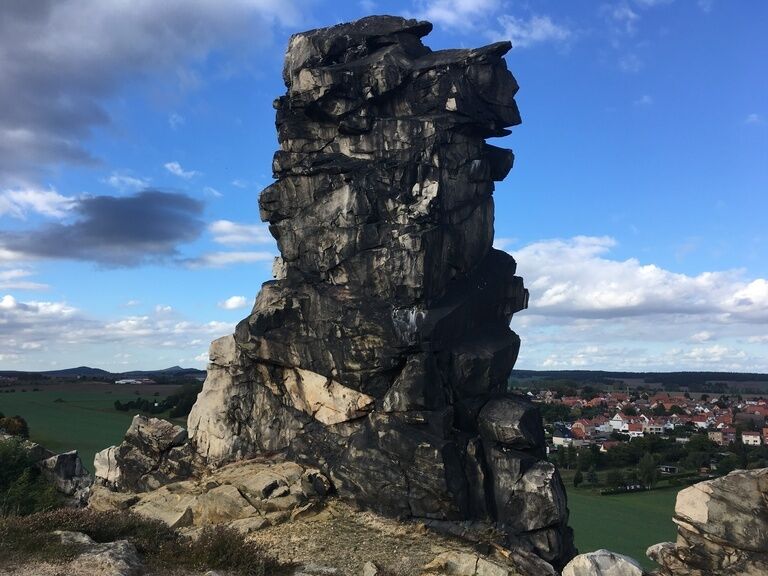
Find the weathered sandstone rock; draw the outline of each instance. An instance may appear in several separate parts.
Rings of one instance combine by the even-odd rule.
[[[606,550],[602,549],[596,551],[578,555],[569,562],[563,570],[562,576],[642,576],[646,574],[638,563],[632,558]]]
[[[169,483],[157,489],[134,494],[115,492],[104,486],[96,486],[88,505],[97,510],[130,510],[145,517],[159,520],[174,528],[201,527],[214,524],[227,524],[243,532],[247,533],[294,518],[302,514],[311,514],[327,494],[330,484],[320,471],[277,458],[269,461],[245,461],[234,463],[193,479]]]
[[[662,566],[659,574],[663,576],[706,576],[714,574],[725,576],[755,576],[768,574],[768,468],[756,470],[737,470],[723,477],[693,485],[678,494],[673,521],[678,525],[677,543],[662,543],[650,547],[646,554]]]
[[[545,460],[541,418],[530,402],[506,393],[507,379],[517,357],[520,339],[508,327],[513,314],[527,306],[527,294],[512,257],[493,248],[494,181],[502,180],[513,166],[513,152],[488,144],[486,138],[510,134],[507,128],[521,122],[514,99],[518,87],[503,58],[511,44],[503,42],[475,49],[432,51],[420,41],[431,29],[430,23],[393,17],[370,17],[360,21],[294,35],[290,40],[283,73],[287,92],[275,101],[279,147],[273,161],[274,183],[261,192],[258,205],[280,249],[271,280],[263,285],[250,315],[238,324],[235,333],[212,343],[206,383],[188,419],[191,444],[210,466],[278,451],[323,474],[340,496],[387,515],[451,522],[477,520],[502,530],[510,545],[527,549],[560,568],[574,553],[563,486],[555,468]],[[140,457],[119,452],[115,455],[122,485],[149,486],[171,475],[143,465]]]
[[[169,483],[189,477],[193,471],[193,451],[188,439],[186,430],[165,420],[136,415],[125,435],[124,440],[119,446],[108,447],[96,454],[94,461],[95,476],[104,483],[117,489],[139,492],[155,489]]]

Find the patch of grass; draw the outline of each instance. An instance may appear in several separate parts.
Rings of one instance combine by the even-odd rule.
[[[582,553],[604,548],[633,557],[646,568],[656,568],[655,564],[645,556],[645,551],[651,544],[676,540],[676,531],[672,518],[678,489],[667,489],[617,495],[604,496],[588,488],[576,488],[566,483],[570,516],[569,524],[574,529],[577,548]]]
[[[160,521],[146,519],[129,512],[96,512],[88,509],[62,509],[25,516],[0,516],[0,557],[17,564],[34,560],[61,562],[72,559],[82,550],[82,546],[61,544],[50,532],[57,530],[83,532],[97,542],[110,542],[124,539],[132,542],[150,569],[227,570],[242,576],[261,576],[286,574],[289,567],[280,565],[255,542],[248,541],[237,531],[224,526],[206,527],[196,541],[183,536]]]
[[[86,467],[92,470],[95,453],[111,445],[120,443],[136,412],[119,412],[114,409],[115,400],[126,402],[137,398],[131,390],[103,384],[103,390],[68,391],[60,389],[23,392],[12,394],[0,394],[0,411],[6,414],[19,414],[29,423],[30,439],[55,452],[61,452],[76,449]],[[162,418],[165,414],[155,415]]]

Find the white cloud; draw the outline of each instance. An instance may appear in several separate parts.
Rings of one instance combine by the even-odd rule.
[[[765,326],[768,321],[768,280],[761,278],[745,278],[743,270],[708,271],[693,275],[678,273],[631,258],[622,260],[612,259],[610,253],[617,243],[612,237],[581,237],[566,239],[541,240],[512,251],[518,263],[518,270],[530,292],[529,309],[516,315],[511,326],[523,337],[519,368],[583,367],[609,369],[646,370],[716,369],[721,370],[768,371],[768,357],[764,350]]]
[[[172,306],[168,305],[156,305],[155,308],[155,312],[158,314],[167,314],[172,312],[173,310]]]
[[[620,69],[625,72],[632,73],[637,73],[643,68],[644,64],[643,60],[635,54],[630,53],[624,55],[620,57],[618,63]]]
[[[653,98],[647,94],[643,94],[642,96],[634,100],[633,103],[635,106],[639,106],[643,107],[646,106],[650,106],[653,102]]]
[[[749,114],[748,114],[744,121],[745,124],[751,124],[755,125],[764,123],[762,118],[759,114],[755,113],[751,113]]]
[[[481,23],[491,14],[496,12],[501,4],[499,0],[425,0],[417,3],[417,8],[415,13],[407,15],[420,19],[427,20],[437,25],[466,31],[480,27]]]
[[[209,226],[209,231],[213,234],[215,242],[226,245],[261,244],[273,242],[273,238],[269,232],[267,225],[263,224],[242,224],[227,220],[219,220],[212,222]]]
[[[114,172],[106,179],[106,183],[114,188],[123,191],[137,191],[146,188],[150,185],[149,180],[139,178],[124,174]]]
[[[244,189],[248,188],[251,184],[247,181],[242,179],[235,179],[231,181],[231,185],[236,187],[239,188]]]
[[[186,121],[184,117],[176,113],[170,114],[168,119],[169,125],[174,131],[179,127],[184,125]]]
[[[26,269],[11,269],[7,270],[0,270],[0,289],[9,290],[44,290],[50,287],[45,284],[29,281],[27,278],[35,273],[30,270]]]
[[[614,33],[630,35],[634,35],[637,30],[637,26],[641,18],[639,14],[626,2],[617,4],[604,6],[602,10],[604,16],[608,21]]]
[[[548,16],[532,15],[528,20],[505,14],[498,17],[498,21],[501,26],[501,31],[492,34],[503,39],[509,39],[512,43],[513,47],[524,48],[537,44],[548,42],[564,42],[572,38],[572,32],[564,26],[557,24]]]
[[[77,205],[78,199],[61,195],[51,188],[46,190],[32,187],[25,188],[7,189],[0,192],[0,216],[7,215],[20,219],[24,218],[31,212],[51,217],[60,218],[66,216],[69,211]]]
[[[200,172],[193,170],[184,170],[179,162],[174,161],[163,164],[167,171],[174,175],[184,179],[191,179],[196,176],[200,175]]]
[[[207,253],[195,258],[186,261],[187,266],[193,268],[209,267],[216,268],[224,267],[232,265],[271,261],[273,260],[275,255],[271,252],[261,251],[235,251],[231,252],[215,252]]]
[[[223,195],[221,192],[214,188],[210,187],[204,187],[203,192],[207,195],[218,198],[222,197]]]
[[[223,309],[232,310],[244,308],[248,306],[248,300],[243,296],[231,296],[225,300],[218,303],[218,306]]]

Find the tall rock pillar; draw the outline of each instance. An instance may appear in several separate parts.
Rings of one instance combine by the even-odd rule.
[[[512,544],[524,546],[559,566],[573,554],[564,489],[555,468],[545,460],[542,422],[535,407],[505,390],[521,342],[509,326],[513,314],[526,307],[528,295],[511,256],[493,248],[494,182],[504,178],[513,165],[513,152],[488,144],[486,138],[506,135],[521,120],[513,97],[518,87],[503,58],[511,46],[507,41],[475,49],[432,51],[420,41],[432,29],[431,23],[383,16],[294,35],[289,42],[283,75],[288,92],[275,101],[279,147],[273,159],[274,183],[261,192],[258,205],[280,249],[275,280],[264,283],[251,314],[238,324],[235,334],[212,343],[207,381],[189,418],[189,432],[197,451],[212,464],[278,450],[324,469],[341,497],[386,514],[448,521],[473,520],[494,524]]]

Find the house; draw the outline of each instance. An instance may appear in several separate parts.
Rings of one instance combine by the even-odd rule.
[[[761,445],[761,436],[759,432],[746,431],[742,433],[742,441],[744,445],[757,446]]]
[[[631,422],[627,424],[626,432],[630,437],[630,439],[642,437],[644,435],[643,422]]]
[[[140,384],[143,382],[139,379],[121,379],[115,381],[115,384],[123,385],[127,385],[134,384],[132,385]]]
[[[677,474],[679,471],[679,467],[675,465],[665,464],[663,464],[658,467],[659,471],[663,474]]]
[[[763,443],[767,445],[768,445],[768,427],[764,427],[762,431],[763,439]]]
[[[700,429],[704,429],[708,428],[711,422],[710,417],[705,414],[696,414],[690,419],[696,427]]]
[[[594,432],[594,427],[591,421],[584,419],[580,419],[573,423],[571,429],[571,433],[573,437],[578,438],[587,438],[592,436]]]
[[[661,419],[652,419],[643,424],[643,430],[645,434],[651,434],[660,435],[665,432],[665,421]]]
[[[613,418],[609,421],[613,431],[621,431],[629,421],[629,418],[618,411]]]
[[[602,443],[600,447],[600,451],[601,453],[605,453],[609,451],[611,449],[621,444],[622,444],[622,442],[614,440],[609,440],[611,441],[606,441]]]

